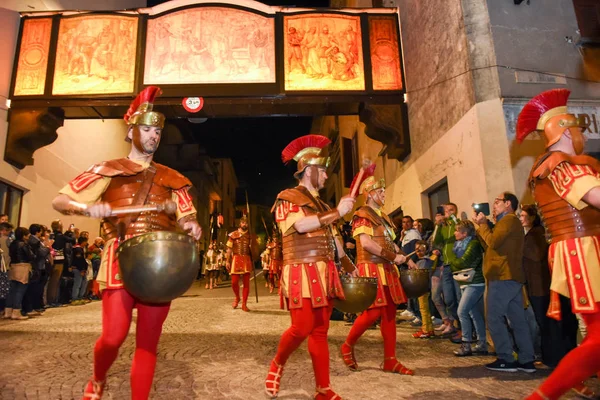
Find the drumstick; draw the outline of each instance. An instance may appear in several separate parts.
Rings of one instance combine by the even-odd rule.
[[[168,214],[174,214],[177,210],[177,204],[172,201],[165,201],[164,203],[143,205],[139,206],[128,206],[118,207],[111,210],[111,216],[115,216],[119,215],[130,214],[153,211],[164,212]],[[86,205],[81,203],[69,202],[80,209],[74,210],[70,213],[77,215],[89,216]]]
[[[111,210],[111,216],[121,215],[125,214],[146,212],[153,211],[164,212],[168,214],[174,214],[177,209],[177,204],[172,201],[165,201],[167,202],[156,204],[145,205],[139,206],[127,206],[115,208]]]

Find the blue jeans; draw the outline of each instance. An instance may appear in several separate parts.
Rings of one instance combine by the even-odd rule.
[[[73,282],[72,295],[72,301],[79,300],[85,295],[87,288],[87,275],[82,276],[80,271],[75,269],[73,272],[74,278]]]
[[[448,311],[449,317],[453,320],[459,320],[458,313],[458,306],[460,299],[460,289],[458,284],[453,278],[453,276],[450,265],[444,265],[442,271],[442,277],[441,275],[443,296]]]
[[[441,275],[442,273],[440,268],[437,268],[434,272],[431,279],[431,291],[432,295],[431,298],[440,316],[444,321],[449,320],[446,310],[446,306],[443,300],[442,295],[443,290],[442,285]]]
[[[525,312],[523,301],[523,284],[510,280],[505,280],[501,281],[488,281],[488,285],[486,298],[487,304],[487,324],[495,346],[498,358],[508,362],[514,362],[512,341],[505,321],[505,317],[509,319],[513,332],[515,341],[518,348],[518,361],[522,364],[534,361],[534,350],[530,331]]]
[[[479,345],[484,346],[486,345],[486,329],[484,317],[484,304],[483,297],[485,290],[485,286],[463,285],[461,300],[458,307],[458,314],[462,329],[462,342],[471,342],[472,338],[472,330],[471,317],[475,326],[475,330],[477,334],[477,341]]]
[[[28,286],[28,284],[24,284],[18,281],[12,280],[10,282],[10,287],[9,292],[6,303],[6,308],[11,308],[19,311],[22,307],[22,301]]]

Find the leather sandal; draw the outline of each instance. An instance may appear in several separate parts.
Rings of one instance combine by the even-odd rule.
[[[354,354],[354,350],[353,346],[348,345],[345,341],[341,346],[341,354],[344,364],[352,371],[358,371],[358,365],[355,358]]]
[[[402,364],[394,357],[390,357],[385,359],[381,366],[381,367],[384,372],[397,373],[403,375],[414,375],[414,371],[406,367]]]
[[[332,390],[330,387],[323,388],[317,387],[316,390],[314,397],[315,400],[342,400],[342,398],[334,392]]]
[[[579,397],[585,399],[596,400],[600,398],[598,394],[593,391],[583,383],[581,383],[572,388],[572,389],[577,395]]]
[[[273,399],[277,398],[280,388],[280,382],[283,371],[283,366],[278,364],[275,360],[272,360],[267,377],[265,381],[265,391],[268,396]]]
[[[83,400],[98,400],[102,398],[105,382],[101,381],[97,381],[93,379],[90,379],[87,384],[83,396]]]

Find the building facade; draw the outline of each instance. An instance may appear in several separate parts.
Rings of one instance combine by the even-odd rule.
[[[523,203],[533,201],[525,182],[535,158],[544,151],[543,139],[533,136],[520,145],[515,142],[515,120],[527,100],[543,91],[554,88],[566,88],[572,90],[569,105],[573,112],[587,118],[591,126],[583,133],[587,136],[586,152],[597,155],[600,151],[599,117],[600,112],[599,53],[594,45],[600,36],[599,2],[572,0],[538,0],[517,5],[510,1],[443,1],[397,0],[383,5],[398,6],[402,40],[411,152],[402,162],[378,155],[385,151],[383,144],[369,138],[358,116],[323,117],[314,120],[313,131],[331,135],[334,142],[333,154],[341,151],[341,161],[331,174],[336,179],[326,190],[332,201],[348,193],[350,174],[355,173],[362,157],[367,156],[377,163],[376,177],[385,177],[388,185],[386,211],[390,213],[399,210],[414,217],[432,217],[437,205],[449,200],[457,204],[461,212],[470,217],[472,203],[491,202],[503,191],[514,192]]]

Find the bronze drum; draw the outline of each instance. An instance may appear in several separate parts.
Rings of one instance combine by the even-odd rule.
[[[364,311],[372,305],[376,298],[378,285],[377,284],[377,278],[363,277],[356,277],[344,276],[340,278],[346,299],[347,300],[334,299],[334,307],[343,312],[356,314]]]
[[[409,269],[400,271],[400,280],[405,293],[408,298],[417,298],[427,293],[430,289],[430,270],[424,269]]]
[[[196,278],[198,271],[198,255],[195,240],[188,235],[175,232],[162,231],[143,234],[127,240],[121,244],[117,250],[121,277],[125,287],[132,295],[143,302],[154,303],[166,303],[180,296],[188,290]]]

